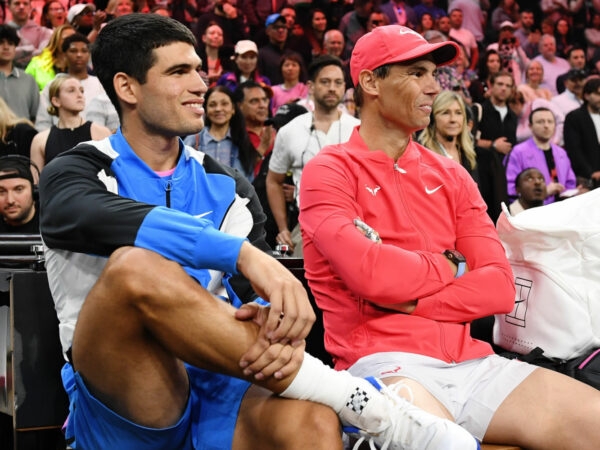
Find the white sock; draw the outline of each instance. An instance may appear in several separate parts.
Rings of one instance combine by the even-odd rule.
[[[317,402],[331,407],[338,415],[345,426],[350,425],[371,433],[377,433],[389,426],[389,405],[382,394],[367,380],[353,376],[345,371],[336,371],[318,359],[305,353],[303,363],[296,377],[284,392],[279,395],[283,397]]]

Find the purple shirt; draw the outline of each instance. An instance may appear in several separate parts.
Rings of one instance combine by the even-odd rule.
[[[514,199],[517,195],[515,181],[519,173],[528,168],[537,168],[543,175],[547,185],[554,181],[551,177],[543,150],[539,149],[532,138],[529,139],[515,146],[505,159],[508,194]],[[562,184],[566,189],[572,189],[576,187],[576,179],[573,171],[571,167],[571,163],[565,150],[555,144],[551,144],[551,149],[555,163],[558,182]],[[548,204],[554,202],[554,196],[550,196],[545,200],[544,204]]]

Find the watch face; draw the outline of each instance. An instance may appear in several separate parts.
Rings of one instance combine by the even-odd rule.
[[[449,259],[456,264],[463,262],[467,262],[464,256],[459,252],[455,250],[445,250],[444,255]]]

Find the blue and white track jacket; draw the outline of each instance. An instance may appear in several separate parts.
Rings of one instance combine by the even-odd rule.
[[[177,262],[193,277],[211,292],[220,293],[223,273],[233,275],[229,282],[237,295],[244,303],[257,298],[247,280],[237,273],[236,263],[242,242],[247,239],[256,246],[268,252],[264,230],[265,216],[253,188],[242,175],[206,155],[180,143],[180,159],[172,176],[161,178],[134,153],[122,134],[119,132],[101,141],[83,143],[58,157],[43,170],[40,182],[40,226],[46,252],[46,269],[60,324],[60,336],[64,352],[70,347],[77,316],[85,298],[98,277],[111,253],[121,246],[136,246],[154,251],[169,259]]]

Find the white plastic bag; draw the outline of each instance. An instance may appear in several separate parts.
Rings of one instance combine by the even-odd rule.
[[[516,290],[515,307],[510,314],[496,315],[493,336],[496,344],[509,351],[525,354],[537,347],[543,348],[545,356],[563,359],[570,359],[581,355],[592,348],[600,346],[600,188],[573,198],[541,207],[529,209],[515,216],[510,216],[505,205],[497,224],[497,229],[514,273]]]

